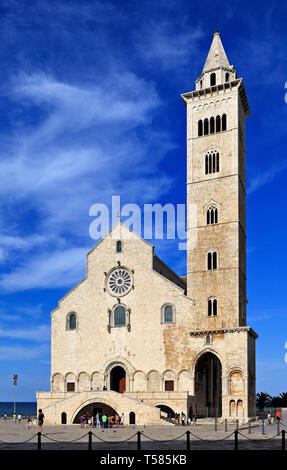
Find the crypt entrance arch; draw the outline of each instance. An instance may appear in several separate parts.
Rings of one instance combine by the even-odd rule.
[[[92,416],[96,417],[97,413],[101,416],[105,414],[108,416],[115,416],[116,412],[116,410],[111,406],[103,402],[92,402],[83,406],[76,414],[73,420],[73,424],[77,424],[80,423],[80,417],[83,416],[87,418],[89,418]]]
[[[204,352],[198,359],[195,366],[195,410],[198,418],[211,417],[222,417],[222,366],[218,357],[211,352]]]

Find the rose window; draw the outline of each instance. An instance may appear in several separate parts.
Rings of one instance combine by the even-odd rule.
[[[132,278],[131,274],[127,269],[123,268],[117,268],[110,273],[107,280],[107,287],[110,294],[117,297],[117,296],[121,296],[125,295],[131,290],[132,286]]]

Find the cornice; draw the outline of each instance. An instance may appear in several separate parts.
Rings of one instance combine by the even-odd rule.
[[[237,327],[227,328],[208,330],[210,329],[202,330],[197,330],[189,331],[189,335],[192,336],[213,335],[221,334],[238,333],[246,332],[248,333],[256,339],[258,336],[252,328],[248,326],[244,326],[246,327]]]

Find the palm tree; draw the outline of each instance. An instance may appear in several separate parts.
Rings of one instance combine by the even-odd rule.
[[[272,407],[277,408],[282,406],[282,401],[283,403],[281,396],[273,396],[270,401],[270,403],[269,403]]]
[[[270,395],[266,393],[262,392],[256,395],[256,404],[259,409],[263,409],[271,404],[270,403],[270,402],[272,399]]]
[[[282,400],[282,407],[287,407],[287,393],[285,392],[281,393],[280,392],[280,397]]]

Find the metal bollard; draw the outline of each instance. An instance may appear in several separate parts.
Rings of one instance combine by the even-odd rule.
[[[239,427],[238,429],[239,423],[238,419],[236,419],[236,420],[236,431],[238,431]]]
[[[262,422],[262,435],[266,434],[265,433],[265,426],[264,425],[265,421],[263,417]]]
[[[282,451],[285,451],[285,437],[286,431],[284,430],[281,431],[282,435]]]
[[[141,433],[139,430],[137,433],[137,450],[141,450]]]
[[[225,431],[226,433],[228,429],[227,428],[227,418],[225,418]]]
[[[187,431],[186,434],[186,449],[189,450],[190,450],[190,431]]]
[[[88,434],[89,435],[88,442],[88,450],[91,451],[92,449],[92,434],[93,434],[90,430]]]
[[[39,432],[37,433],[38,437],[38,450],[41,450],[41,432]]]
[[[277,424],[277,434],[281,433],[280,432],[280,422],[278,419]]]
[[[217,430],[217,416],[215,419],[215,428],[214,428],[216,432]]]
[[[251,422],[252,421],[248,420],[248,434],[251,434]]]
[[[236,430],[234,431],[235,441],[235,446],[234,450],[236,450],[237,452],[238,448],[238,431]]]

